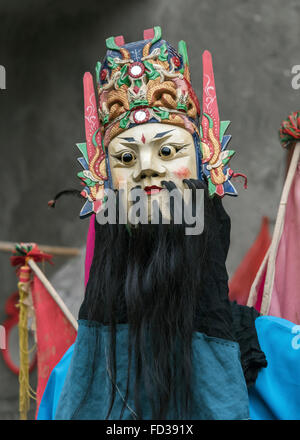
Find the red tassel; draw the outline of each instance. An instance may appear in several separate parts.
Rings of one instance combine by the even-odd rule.
[[[50,200],[49,202],[48,200],[48,206],[53,208],[55,205],[55,201],[54,200]]]
[[[245,174],[241,173],[234,173],[233,172],[232,177],[236,178],[234,177],[239,177],[239,176],[243,178],[244,178],[244,189],[247,189],[247,176]]]

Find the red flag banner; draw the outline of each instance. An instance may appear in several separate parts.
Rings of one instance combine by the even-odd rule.
[[[231,301],[237,301],[237,304],[246,305],[247,303],[251,286],[255,279],[257,273],[269,247],[271,242],[271,236],[269,230],[269,220],[266,216],[262,218],[260,231],[256,239],[250,248],[231,279],[229,283],[229,297]]]
[[[77,331],[65,315],[39,278],[34,274],[32,285],[32,297],[35,311],[36,319],[37,352],[38,366],[37,404],[36,414],[38,413],[39,405],[49,377],[52,370],[60,360],[64,354],[76,339]]]

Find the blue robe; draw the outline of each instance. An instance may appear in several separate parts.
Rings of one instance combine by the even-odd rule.
[[[300,419],[300,333],[300,327],[286,320],[270,316],[262,316],[254,320],[260,345],[267,359],[268,366],[260,371],[254,385],[247,390],[241,367],[238,343],[207,336],[196,331],[193,339],[194,385],[192,419],[218,419],[289,420]],[[38,415],[38,420],[70,419],[104,419],[107,411],[110,382],[109,371],[105,362],[108,331],[105,326],[80,319],[77,340],[68,350],[52,372],[40,404]],[[127,336],[127,324],[119,324],[117,334],[118,362],[117,366],[118,376],[116,399],[110,419],[118,419],[123,402],[125,378],[127,373],[126,362],[127,347],[124,342]],[[135,419],[132,401],[129,395],[128,404],[124,413],[124,419]],[[150,418],[150,411],[144,398],[146,418]],[[168,418],[172,418],[172,410]]]

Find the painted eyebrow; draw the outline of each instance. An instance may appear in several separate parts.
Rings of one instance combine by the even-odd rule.
[[[172,129],[167,131],[157,133],[157,134],[153,137],[151,142],[153,142],[155,140],[160,139],[164,137],[168,134],[175,130],[176,129]],[[135,138],[133,137],[120,137],[119,139],[125,140],[126,142],[131,143],[137,144],[137,142]],[[122,143],[120,143],[124,145],[126,144]]]
[[[131,137],[123,137],[119,139],[122,139],[128,142],[136,142],[135,138]]]
[[[173,129],[163,132],[160,132],[155,135],[153,139],[161,138],[167,134],[175,130]]]

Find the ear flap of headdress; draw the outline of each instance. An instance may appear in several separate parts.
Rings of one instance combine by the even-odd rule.
[[[231,121],[220,121],[217,100],[212,61],[211,53],[208,51],[203,52],[203,99],[202,108],[203,112],[200,130],[203,172],[208,181],[208,190],[211,197],[216,194],[222,198],[225,194],[236,196],[238,193],[230,181],[231,177],[241,176],[247,178],[239,173],[234,173],[228,165],[231,158],[236,152],[232,150],[225,150],[232,135],[224,135]]]
[[[104,194],[104,181],[107,180],[107,174],[104,149],[103,149],[98,115],[92,75],[88,72],[86,72],[83,79],[84,91],[84,104],[85,126],[86,142],[77,144],[77,145],[83,156],[77,159],[84,169],[77,174],[85,186],[81,193],[87,200],[80,213],[81,218],[85,217],[94,212],[97,213],[102,206]]]

